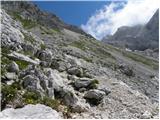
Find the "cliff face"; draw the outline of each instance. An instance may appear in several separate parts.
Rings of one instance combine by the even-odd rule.
[[[159,110],[158,109],[159,96],[158,61],[139,54],[105,44],[91,37],[87,36],[87,34],[77,31],[77,27],[67,28],[64,22],[54,15],[41,11],[33,4],[29,2],[5,2],[2,4],[1,17],[1,81],[1,102],[1,107],[3,111],[0,114],[0,118],[80,118],[97,118],[101,119],[114,118],[157,118]],[[129,33],[136,34],[141,27],[135,27],[137,31],[132,30],[128,31]],[[129,27],[124,27],[119,31],[125,31]]]
[[[105,38],[103,38],[103,42],[107,43],[120,47],[124,47],[128,48],[132,50],[140,50],[142,51],[148,49],[153,49],[151,50],[158,48],[159,38],[159,10],[156,11],[156,12],[147,24],[143,26],[137,25],[138,26],[128,27],[123,27],[119,28],[115,34],[109,37]]]

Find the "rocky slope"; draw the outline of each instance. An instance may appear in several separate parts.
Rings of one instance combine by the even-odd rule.
[[[153,49],[151,50],[158,49],[159,37],[159,10],[157,10],[155,14],[151,17],[150,21],[145,25],[139,25],[131,27],[126,26],[120,27],[114,35],[110,36],[108,36],[102,40],[103,42],[111,44],[119,47],[123,47],[128,48],[132,50],[138,50],[143,51],[147,49]]]
[[[16,119],[21,113],[24,118],[29,118],[33,117],[38,118],[42,118],[41,115],[48,114],[52,118],[57,118],[57,116],[64,118],[157,118],[159,110],[158,107],[159,86],[158,75],[158,61],[138,54],[114,47],[110,45],[105,45],[84,33],[85,32],[78,32],[73,29],[68,29],[62,21],[56,21],[57,18],[53,17],[51,22],[57,24],[64,24],[64,26],[60,25],[60,29],[53,26],[48,26],[45,20],[38,22],[34,21],[30,15],[27,19],[23,13],[28,12],[28,8],[24,9],[24,2],[5,2],[2,4],[1,17],[1,24],[2,28],[1,39],[1,77],[2,81],[1,85],[2,89],[2,101],[1,108],[2,106],[1,118],[9,118],[14,116]],[[29,14],[34,11],[34,17],[40,13],[48,14],[40,10],[39,12],[33,10],[38,8],[31,3],[27,3],[31,6]],[[13,7],[13,11],[9,10],[9,7],[3,7],[7,5]],[[18,8],[24,12],[18,13],[16,12]],[[42,114],[39,114],[39,111],[35,111],[40,108]],[[31,108],[31,112],[27,110]],[[27,105],[29,104],[36,104],[34,105]],[[14,112],[17,116],[13,115]],[[31,113],[34,116],[30,116]]]

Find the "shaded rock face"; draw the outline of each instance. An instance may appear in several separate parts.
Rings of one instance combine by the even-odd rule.
[[[61,117],[59,113],[51,108],[47,106],[40,104],[34,105],[28,104],[30,105],[27,105],[22,108],[16,109],[10,108],[6,109],[0,113],[0,118],[15,119],[60,119]]]
[[[143,26],[141,25],[134,26],[132,27],[124,26],[119,28],[116,33],[112,36],[107,37],[102,40],[103,42],[111,44],[119,47],[123,47],[128,48],[132,50],[140,50],[142,51],[146,49],[154,49],[158,48],[159,38],[159,10],[156,11],[156,12],[147,24]]]

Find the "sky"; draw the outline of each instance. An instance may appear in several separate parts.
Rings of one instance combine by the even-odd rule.
[[[40,8],[47,11],[52,12],[62,19],[64,22],[78,26],[82,26],[80,25],[86,23],[91,16],[92,15],[93,15],[96,10],[100,9],[105,5],[110,3],[112,2],[102,1],[99,2],[95,1],[77,1],[79,2],[71,1],[34,1]]]
[[[114,34],[119,27],[124,26],[132,26],[140,24],[146,24],[153,15],[159,6],[158,1],[160,0],[124,0],[126,1],[120,0],[121,1],[115,0],[109,0],[107,1],[56,1],[33,1],[43,10],[45,10],[51,12],[55,14],[59,17],[65,22],[74,25],[81,27],[84,31],[90,34],[97,39],[100,40],[107,35]]]

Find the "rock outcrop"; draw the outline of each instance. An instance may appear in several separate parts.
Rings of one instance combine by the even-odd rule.
[[[153,49],[151,50],[158,48],[159,38],[159,27],[158,29],[159,23],[159,10],[157,10],[153,16],[147,24],[143,26],[144,25],[139,25],[131,27],[127,26],[120,27],[114,35],[105,38],[104,37],[102,41],[106,43],[112,44],[112,45],[120,47],[128,48],[132,50],[138,50],[143,51],[147,49]]]
[[[8,108],[4,110],[0,113],[0,118],[2,119],[6,118],[5,119],[7,118],[8,119],[61,119],[61,115],[56,111],[51,108],[41,104],[33,105],[29,105],[31,104],[27,105],[22,108],[17,109],[9,108]]]

